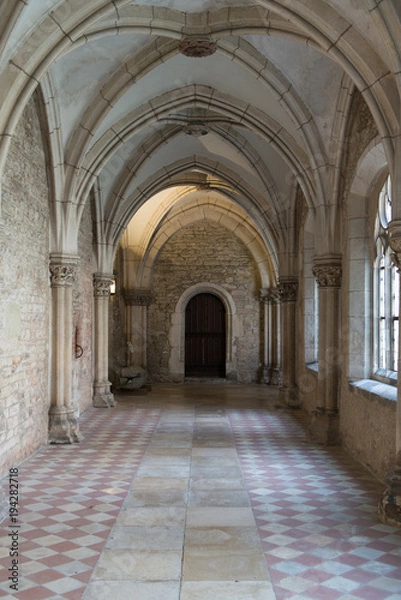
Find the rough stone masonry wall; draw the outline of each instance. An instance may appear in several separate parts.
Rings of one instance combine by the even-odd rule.
[[[260,303],[258,299],[260,282],[255,263],[247,249],[234,235],[218,224],[205,221],[182,229],[169,240],[161,251],[154,269],[152,289],[156,301],[149,307],[148,338],[148,370],[153,381],[170,381],[168,365],[171,350],[168,337],[176,304],[181,296],[189,287],[202,282],[214,283],[223,287],[232,295],[242,329],[241,333],[235,341],[234,352],[236,353],[238,381],[248,383],[257,381],[260,361]]]
[[[79,261],[73,291],[73,338],[82,349],[82,357],[73,356],[72,398],[80,413],[84,412],[92,403],[93,378],[92,369],[92,329],[93,307],[93,277],[92,224],[89,200],[84,211],[80,225],[78,243]]]
[[[35,99],[31,99],[23,114],[11,144],[2,184],[0,238],[0,322],[1,326],[0,343],[0,477],[11,466],[17,464],[47,440],[49,399],[49,372],[48,368],[50,287],[49,282],[49,223],[48,192],[44,152]]]

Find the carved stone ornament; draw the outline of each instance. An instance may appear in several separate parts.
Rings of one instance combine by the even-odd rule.
[[[395,252],[390,254],[390,258],[393,263],[397,269],[397,273],[401,274],[401,253]]]
[[[389,240],[390,246],[393,251],[390,255],[390,259],[397,268],[397,272],[401,274],[401,237],[398,235],[391,235]]]
[[[59,287],[72,286],[74,282],[75,278],[75,268],[73,265],[55,264],[50,264],[51,287]]]
[[[278,288],[263,288],[260,292],[260,297],[261,301],[267,304],[268,303],[276,303],[280,301],[280,293]]]
[[[297,298],[298,285],[298,281],[287,281],[285,282],[280,282],[278,286],[278,291],[280,300],[282,303],[289,302],[295,302]]]
[[[319,287],[341,287],[341,283],[342,269],[340,265],[316,265],[312,270],[313,274],[317,280],[317,282]]]
[[[153,300],[153,297],[150,289],[142,289],[138,288],[136,289],[124,289],[123,292],[124,299],[127,306],[150,306]]]
[[[188,37],[179,42],[179,52],[188,57],[201,58],[213,55],[216,51],[217,47],[216,43],[209,38],[205,37]]]
[[[106,297],[110,296],[110,287],[114,279],[110,276],[105,275],[105,276],[95,274],[93,276],[94,294],[95,296]]]

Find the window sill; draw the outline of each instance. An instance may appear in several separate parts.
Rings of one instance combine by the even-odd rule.
[[[386,404],[391,403],[391,405],[397,402],[397,388],[393,385],[386,384],[372,379],[363,379],[357,381],[349,382],[349,387],[353,392],[357,391],[361,392],[364,396],[372,400],[379,400]]]
[[[314,372],[318,373],[318,362],[316,361],[317,362],[308,363],[305,365],[307,369],[309,369]]]
[[[397,380],[398,376],[397,372],[387,370],[383,369],[377,369],[373,374],[374,379],[379,381],[380,382],[391,385],[396,386],[397,384]]]

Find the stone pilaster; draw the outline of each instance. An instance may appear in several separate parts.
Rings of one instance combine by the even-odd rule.
[[[113,275],[97,273],[93,277],[95,310],[94,311],[95,324],[94,345],[95,374],[94,383],[93,407],[105,408],[114,407],[116,403],[110,388],[111,384],[108,377],[109,317],[109,309],[110,287],[113,280]]]
[[[401,526],[401,376],[401,335],[398,356],[397,404],[396,413],[396,460],[394,468],[387,476],[386,487],[379,502],[378,511],[380,519],[384,522],[392,525]],[[390,236],[390,244],[392,251],[391,258],[397,269],[398,274],[401,275],[401,220],[391,221],[389,226]],[[400,312],[401,310],[401,298],[400,300]]]
[[[340,336],[339,332],[340,314],[340,299],[342,270],[340,257],[334,256],[326,256],[315,259],[315,265],[312,270],[318,285],[319,322],[318,327],[318,393],[317,397],[318,405],[312,415],[312,419],[308,430],[310,440],[314,442],[329,445],[339,444],[339,421],[337,400],[340,387],[340,373],[339,352]]]
[[[296,384],[296,321],[295,317],[296,311],[296,304],[298,289],[298,281],[293,278],[280,278],[278,289],[280,302],[281,324],[281,336],[282,344],[281,348],[282,364],[282,386],[280,389],[280,399],[287,405],[294,408],[299,407],[298,390]]]
[[[262,377],[262,383],[277,386],[282,385],[282,376],[280,356],[280,300],[278,288],[263,288],[259,294],[264,306],[264,351]]]
[[[151,290],[139,288],[123,289],[123,296],[125,301],[126,309],[127,337],[129,341],[129,350],[127,364],[133,366],[140,366],[146,370],[147,364],[147,340],[148,334],[147,330],[148,318],[148,309],[153,299]]]
[[[72,401],[72,369],[73,347],[72,302],[72,286],[74,282],[77,262],[77,257],[61,255],[52,255],[50,265],[52,297],[52,339],[51,392],[51,404],[49,412],[49,443],[61,444],[78,442],[83,438],[80,434],[77,416],[77,410]]]

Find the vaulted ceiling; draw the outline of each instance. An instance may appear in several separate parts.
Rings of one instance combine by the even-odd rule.
[[[400,57],[392,40],[399,36],[400,10],[398,2],[369,0],[145,0],[127,1],[33,0],[29,2],[14,0],[0,8],[3,26],[0,62],[1,139],[0,159],[5,160],[8,139],[29,95],[40,84],[47,115],[52,160],[54,203],[59,203],[58,218],[74,223],[74,218],[66,215],[65,205],[76,207],[78,221],[83,206],[94,188],[98,234],[114,247],[128,223],[144,203],[167,188],[184,188],[191,194],[202,186],[222,194],[247,212],[263,238],[267,238],[278,251],[293,218],[295,190],[299,183],[309,207],[329,206],[339,200],[334,197],[347,111],[354,86],[361,91],[374,117],[380,135],[386,140],[387,159],[391,162],[393,137],[398,129]],[[63,243],[55,233],[54,248]]]

